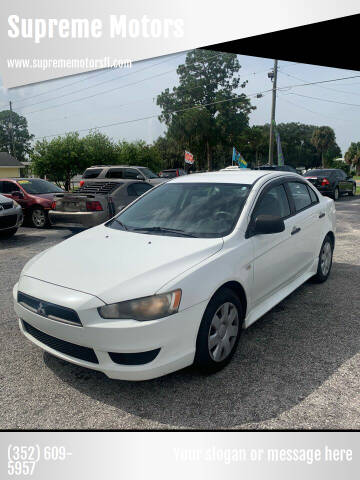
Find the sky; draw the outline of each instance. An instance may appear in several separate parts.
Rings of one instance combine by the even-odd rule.
[[[153,142],[165,131],[165,127],[157,120],[160,110],[156,103],[156,96],[166,88],[171,88],[178,84],[177,66],[185,61],[186,52],[171,55],[134,63],[130,69],[102,70],[7,90],[0,86],[0,109],[7,109],[9,100],[13,102],[13,110],[27,118],[30,133],[35,134],[35,140],[45,137],[49,138],[70,131],[78,131],[83,135],[96,128],[115,140],[125,140],[130,141],[142,139],[149,143]],[[352,141],[360,141],[359,116],[360,114],[360,72],[283,61],[279,61],[278,88],[276,115],[276,122],[298,122],[316,125],[329,125],[334,129],[337,142],[344,155]],[[273,67],[273,60],[250,56],[238,55],[241,81],[248,80],[247,87],[238,91],[251,96],[251,104],[257,107],[250,115],[250,125],[260,125],[269,122],[271,109],[271,82],[267,75]],[[347,77],[357,75],[359,77],[345,80],[316,85],[295,87],[300,84]],[[259,92],[265,92],[262,98],[254,97]]]

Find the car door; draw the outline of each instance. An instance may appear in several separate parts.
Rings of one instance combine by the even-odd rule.
[[[254,254],[253,267],[253,281],[252,292],[253,306],[260,304],[277,291],[283,287],[298,275],[299,268],[296,256],[294,254],[296,240],[292,234],[294,226],[294,220],[287,192],[284,186],[284,181],[275,180],[262,191],[253,210],[247,232],[251,232],[251,226],[258,215],[273,215],[278,216],[284,220],[285,230],[281,233],[256,235],[251,236],[251,240]]]
[[[292,232],[294,239],[294,254],[298,267],[298,275],[306,272],[312,265],[319,252],[319,242],[321,243],[321,238],[323,227],[324,216],[321,210],[317,195],[306,183],[296,180],[286,181],[285,185],[294,214],[293,218],[294,224]]]
[[[338,181],[339,189],[340,193],[342,194],[347,193],[349,189],[348,184],[346,173],[341,170],[336,170],[336,177]]]
[[[5,180],[1,182],[0,189],[0,193],[7,197],[12,199],[19,203],[23,208],[26,206],[26,202],[24,198],[24,195],[20,188],[16,183],[9,181]],[[12,193],[16,191],[16,192],[19,192],[19,196],[13,196]]]

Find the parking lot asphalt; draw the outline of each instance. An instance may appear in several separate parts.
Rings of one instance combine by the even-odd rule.
[[[212,376],[202,376],[192,367],[158,379],[136,383],[108,379],[103,374],[72,365],[45,353],[25,339],[19,331],[12,304],[12,289],[24,264],[35,254],[59,242],[74,233],[66,229],[37,230],[22,227],[14,238],[0,241],[0,429],[272,429],[360,429],[360,198],[345,197],[336,203],[338,232],[332,273],[328,281],[320,285],[308,282],[244,332],[233,360],[226,369]]]

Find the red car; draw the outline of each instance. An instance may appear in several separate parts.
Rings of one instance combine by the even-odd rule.
[[[21,205],[26,219],[30,221],[31,225],[37,228],[43,228],[49,225],[48,213],[51,207],[55,193],[61,193],[64,191],[54,184],[45,180],[34,178],[9,178],[7,179],[0,179],[0,194],[15,200]]]

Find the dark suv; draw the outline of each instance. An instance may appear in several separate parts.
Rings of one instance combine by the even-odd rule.
[[[312,170],[309,170],[302,175],[308,180],[324,195],[330,196],[332,198],[336,201],[340,196],[345,194],[354,195],[356,194],[356,182],[341,169],[316,169]]]

